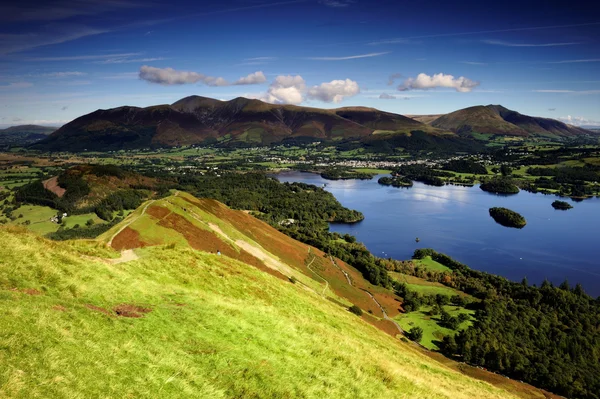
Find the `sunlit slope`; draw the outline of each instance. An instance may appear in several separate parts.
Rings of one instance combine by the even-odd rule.
[[[231,258],[180,247],[157,246],[138,250],[139,259],[120,263],[106,258],[111,254],[92,242],[52,242],[25,232],[2,228],[0,234],[0,350],[0,397],[45,398],[119,397],[269,398],[362,398],[506,398],[512,396],[488,384],[457,373],[418,353],[411,345],[402,343],[367,324],[337,305],[300,285],[284,281]]]
[[[328,257],[321,251],[291,238],[245,212],[232,210],[220,202],[209,199],[198,199],[184,192],[178,192],[173,195],[162,199],[147,202],[122,222],[98,238],[118,250],[122,250],[160,245],[174,245],[178,247],[189,247],[215,254],[218,250],[224,256],[234,258],[287,281],[292,277],[307,288],[344,306],[357,305],[367,312],[362,317],[393,335],[400,333],[391,323],[384,320],[380,308],[363,290],[373,293],[391,317],[399,313],[400,301],[391,292],[372,285],[363,278],[361,274],[340,260]],[[349,274],[352,284],[348,284],[342,270]]]

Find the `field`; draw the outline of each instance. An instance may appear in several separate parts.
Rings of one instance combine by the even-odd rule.
[[[431,282],[417,277],[395,272],[390,272],[390,275],[399,282],[405,283],[409,290],[418,292],[424,295],[434,295],[439,294],[448,296],[459,295],[466,295],[459,291],[436,282]]]
[[[452,270],[451,269],[435,261],[430,257],[432,256],[427,256],[422,259],[414,260],[413,261],[415,262],[419,265],[423,266],[429,270],[440,272],[449,272]]]
[[[395,318],[403,329],[407,331],[414,327],[421,327],[423,330],[423,337],[420,344],[429,349],[435,350],[439,349],[435,342],[442,340],[444,335],[454,335],[457,331],[442,327],[438,325],[439,315],[433,316],[427,315],[432,307],[424,306],[417,311],[404,314]],[[446,305],[442,307],[452,316],[456,316],[461,313],[469,314],[471,317],[474,313],[474,311],[459,307]],[[467,328],[473,321],[468,320],[460,324],[459,330]]]
[[[121,263],[102,259],[107,251],[93,244],[57,243],[38,238],[31,234],[2,228],[0,232],[0,311],[2,315],[0,335],[0,363],[10,366],[0,369],[0,396],[19,398],[42,397],[65,398],[92,397],[231,398],[235,397],[306,398],[510,398],[511,394],[452,370],[423,355],[413,345],[393,339],[333,303],[307,291],[300,285],[280,280],[231,258],[184,248],[154,247],[137,250],[138,260]]]

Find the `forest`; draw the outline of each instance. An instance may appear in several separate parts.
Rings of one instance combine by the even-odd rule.
[[[405,273],[413,273],[467,293],[481,300],[470,305],[476,309],[474,325],[458,334],[456,338],[446,337],[440,345],[442,352],[447,355],[532,384],[569,397],[596,399],[600,398],[600,363],[598,359],[600,352],[600,298],[595,299],[587,295],[579,283],[572,288],[566,280],[558,287],[547,281],[537,287],[528,283],[526,278],[519,284],[502,277],[474,270],[447,256],[430,249],[415,250],[414,259],[420,259],[427,256],[452,269],[452,273],[417,270],[405,263],[396,264]]]
[[[510,178],[503,177],[501,178],[494,178],[482,183],[480,186],[481,190],[494,193],[505,194],[517,194],[519,191],[519,189]]]
[[[509,209],[501,207],[494,207],[489,209],[489,213],[492,218],[498,223],[502,225],[507,227],[522,228],[526,225],[526,221],[524,217],[518,213]]]

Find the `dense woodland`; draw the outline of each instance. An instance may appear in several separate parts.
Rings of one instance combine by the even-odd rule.
[[[516,194],[519,192],[519,188],[515,184],[510,178],[502,177],[504,178],[495,178],[487,181],[481,184],[480,187],[481,190],[494,193],[505,194]]]
[[[454,175],[448,172],[435,170],[425,165],[417,164],[413,165],[404,165],[394,169],[392,173],[395,176],[400,176],[415,181],[421,182],[428,185],[437,186],[444,186],[446,182],[440,177],[453,177]]]
[[[523,216],[516,212],[506,208],[500,207],[489,208],[489,213],[492,218],[498,223],[502,225],[507,227],[522,228],[526,225],[526,220]]]
[[[569,397],[596,399],[600,397],[600,298],[594,299],[587,295],[579,284],[572,289],[566,281],[557,288],[547,281],[539,287],[529,285],[526,279],[519,283],[512,282],[502,277],[471,269],[447,256],[430,249],[415,250],[415,258],[430,256],[438,262],[452,269],[452,274],[420,270],[421,277],[458,289],[482,300],[471,304],[477,309],[474,326],[459,333],[456,338],[446,337],[441,345],[442,350],[446,355],[461,359],[468,363],[486,368]],[[416,272],[410,266],[404,265],[404,272]]]
[[[462,159],[460,160],[452,160],[443,165],[443,169],[459,173],[484,174],[488,174],[488,172],[484,165],[478,162],[468,159]]]

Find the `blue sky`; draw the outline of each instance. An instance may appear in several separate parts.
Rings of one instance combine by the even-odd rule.
[[[278,103],[292,103],[317,107],[368,106],[403,114],[441,114],[477,104],[500,104],[525,114],[549,117],[586,125],[600,125],[600,7],[589,1],[553,2],[521,1],[488,2],[327,0],[286,1],[282,0],[191,1],[173,0],[166,3],[139,0],[22,1],[0,7],[0,126],[30,123],[58,125],[95,110],[125,105],[144,106],[169,103],[192,94],[223,99],[245,96]]]

